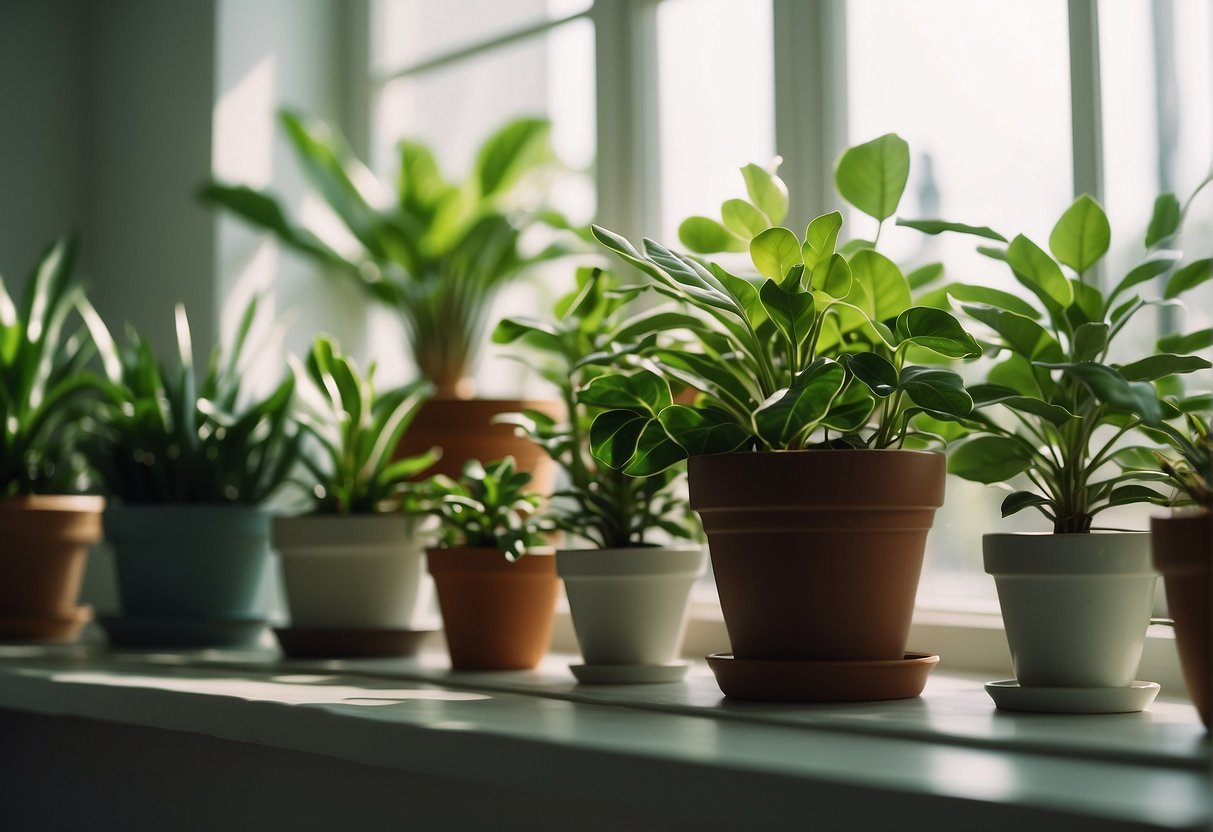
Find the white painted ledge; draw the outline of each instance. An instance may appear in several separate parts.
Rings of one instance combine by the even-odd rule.
[[[884,703],[768,706],[724,701],[705,666],[697,664],[684,684],[603,688],[578,687],[567,672],[568,657],[550,657],[536,672],[450,674],[439,651],[407,660],[279,661],[274,653],[112,654],[86,647],[50,649],[0,645],[0,710],[195,734],[449,781],[476,781],[520,794],[536,791],[600,811],[600,819],[617,812],[644,820],[636,828],[892,828],[908,819],[935,830],[1059,829],[1208,829],[1213,813],[1209,776],[1209,742],[1190,704],[1160,700],[1143,714],[1083,717],[997,713],[976,679],[936,674],[920,699]],[[526,828],[598,829],[596,824],[537,812]],[[0,743],[0,756],[17,753]]]

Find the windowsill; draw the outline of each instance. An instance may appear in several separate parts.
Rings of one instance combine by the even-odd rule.
[[[682,684],[603,688],[576,686],[567,670],[570,656],[550,656],[536,672],[451,674],[444,653],[429,650],[418,660],[280,661],[275,653],[209,651],[193,654],[111,654],[89,647],[47,648],[0,646],[0,709],[200,734],[438,777],[487,781],[503,787],[557,789],[568,799],[606,800],[661,814],[652,801],[667,793],[683,822],[697,816],[734,829],[749,813],[769,810],[747,804],[759,792],[776,801],[775,818],[806,818],[860,795],[860,805],[837,805],[826,816],[882,819],[897,811],[937,811],[936,828],[974,828],[972,824],[1019,817],[1041,828],[1074,829],[1119,820],[1129,828],[1207,828],[1213,813],[1208,785],[1208,739],[1190,704],[1160,699],[1145,713],[1092,717],[998,713],[975,678],[936,671],[919,699],[880,703],[770,706],[725,701],[701,662]],[[723,772],[733,781],[727,806],[702,805]]]

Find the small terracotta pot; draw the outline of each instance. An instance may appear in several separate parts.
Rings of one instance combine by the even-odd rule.
[[[552,553],[530,553],[511,564],[496,548],[452,548],[427,550],[428,569],[434,578],[453,670],[509,670],[535,668],[549,647],[559,583]]]
[[[945,460],[941,453],[904,450],[809,450],[692,457],[689,461],[690,500],[703,522],[732,651],[738,659],[833,661],[874,661],[903,659],[927,535],[944,494]]]
[[[557,418],[563,418],[564,406],[557,400],[459,399],[434,398],[427,401],[420,409],[397,448],[397,457],[417,455],[435,446],[442,448],[442,456],[435,466],[418,476],[422,478],[438,473],[457,478],[467,460],[476,459],[485,463],[513,455],[519,469],[531,473],[533,478],[529,490],[541,494],[550,494],[554,483],[556,466],[545,451],[526,437],[515,435],[514,425],[494,424],[493,419],[500,414],[536,410]]]
[[[0,501],[0,638],[70,639],[76,636],[89,616],[81,614],[76,605],[90,547],[100,539],[103,498],[96,496],[54,496],[11,497]],[[11,632],[5,625],[6,620],[14,623]]]
[[[1213,650],[1211,635],[1210,597],[1211,593],[1210,564],[1213,559],[1213,515],[1206,511],[1151,518],[1152,553],[1154,566],[1163,576],[1168,608],[1175,623],[1176,644],[1187,689],[1206,727],[1210,728],[1213,715],[1210,690]]]

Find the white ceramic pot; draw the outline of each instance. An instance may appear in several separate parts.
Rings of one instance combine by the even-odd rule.
[[[1016,677],[1022,687],[1126,687],[1135,680],[1153,605],[1157,574],[1152,567],[1148,532],[1116,532],[1081,534],[986,534],[983,539],[985,571],[995,578]]]
[[[292,628],[339,628],[410,629],[419,610],[423,610],[428,599],[429,581],[423,582],[425,539],[417,519],[400,515],[310,516],[274,519],[274,544],[281,557],[283,579]]]
[[[584,660],[588,665],[654,665],[672,663],[679,654],[683,637],[691,587],[705,571],[706,555],[703,546],[693,546],[590,550],[565,550],[557,552],[557,571],[564,581],[574,626]]]

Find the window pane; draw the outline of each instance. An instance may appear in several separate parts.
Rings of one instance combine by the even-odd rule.
[[[552,141],[557,154],[570,171],[551,183],[550,200],[577,224],[591,221],[596,201],[590,169],[595,156],[594,41],[593,24],[581,18],[529,39],[488,51],[426,73],[394,79],[384,86],[377,103],[371,158],[377,174],[391,181],[398,167],[397,146],[402,136],[420,140],[431,147],[445,176],[458,180],[466,176],[483,141],[511,118],[527,115],[546,115],[553,123]],[[550,309],[555,296],[571,282],[571,267],[558,262],[539,282],[514,285],[505,291],[492,315],[535,314],[536,310]],[[476,380],[482,396],[545,392],[533,389],[534,375],[489,347],[480,365]],[[377,343],[399,341],[398,325],[390,317],[376,329]],[[381,351],[381,361],[387,362],[389,355]],[[524,243],[539,244],[524,237]]]
[[[770,3],[751,0],[664,0],[658,8],[658,31],[660,127],[660,239],[669,244],[677,243],[677,226],[682,219],[695,214],[717,215],[721,201],[744,193],[739,168],[750,162],[765,164],[774,154],[773,66],[771,61],[772,19]]]
[[[1009,236],[1023,232],[1043,245],[1055,220],[1072,200],[1072,176],[1067,10],[1065,0],[1024,0],[1014,3],[973,3],[968,0],[849,0],[847,5],[848,125],[851,144],[895,131],[909,142],[913,156],[909,181],[899,216],[936,217],[992,227]],[[992,605],[994,588],[981,566],[981,537],[984,532],[1045,528],[1043,517],[1025,512],[1007,520],[1000,519],[1002,492],[949,477],[947,503],[936,517],[920,591],[923,603],[946,597],[949,604]],[[906,267],[945,261],[949,279],[1003,286],[1016,286],[1005,265],[976,254],[974,238],[955,236],[928,237],[885,223],[880,239],[881,250]],[[871,238],[877,227],[873,219],[853,213],[850,219],[852,235]]]
[[[592,0],[465,0],[436,2],[432,0],[376,0],[372,7],[371,44],[371,64],[374,75],[382,75],[547,20],[557,19],[586,10],[592,5]]]

